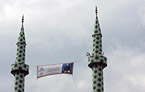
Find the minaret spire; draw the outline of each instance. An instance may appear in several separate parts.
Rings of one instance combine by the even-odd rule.
[[[97,5],[96,7],[96,11],[95,9],[96,13],[95,11],[96,15],[96,17],[98,12],[97,9]]]
[[[24,17],[24,13],[22,16],[22,25],[23,27]]]
[[[25,40],[24,27],[23,25],[24,21],[24,16],[22,16],[22,25],[21,30],[19,34],[17,45],[17,51],[15,64],[12,64],[11,69],[11,73],[14,75],[15,79],[15,86],[14,90],[16,90],[13,92],[24,92],[24,79],[25,79],[24,77],[29,74],[29,67],[26,63],[25,65],[25,52],[26,44]]]
[[[93,92],[104,92],[103,79],[103,70],[107,65],[107,58],[103,56],[102,49],[102,36],[100,27],[97,14],[98,13],[97,10],[97,6],[96,9],[96,17],[95,28],[93,36],[92,34],[93,40],[93,50],[92,55],[88,54],[86,55],[89,55],[88,60],[88,66],[92,69],[93,81]]]
[[[22,16],[22,25],[21,30],[24,30],[24,13]]]

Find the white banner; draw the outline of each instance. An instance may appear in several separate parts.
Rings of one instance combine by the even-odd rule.
[[[59,74],[73,74],[73,66],[74,62],[70,63],[57,64],[47,65],[43,65],[37,66],[37,78],[38,78],[50,75]]]

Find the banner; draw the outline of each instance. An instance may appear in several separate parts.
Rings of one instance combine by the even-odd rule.
[[[37,78],[38,78],[50,75],[61,74],[73,74],[73,66],[74,62],[70,63],[68,63],[58,64],[44,65],[37,66]]]

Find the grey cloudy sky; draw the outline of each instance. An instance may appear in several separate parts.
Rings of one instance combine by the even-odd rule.
[[[98,7],[98,14],[100,25],[102,30],[103,38],[103,50],[105,55],[108,59],[108,67],[104,69],[104,82],[105,92],[145,92],[145,66],[144,68],[145,62],[145,20],[145,0],[82,0],[17,0],[0,0],[0,44],[1,42],[0,51],[0,92],[14,92],[13,88],[14,86],[14,76],[10,74],[10,70],[11,64],[15,63],[16,53],[16,44],[21,25],[21,17],[23,13],[25,16],[25,20],[24,24],[25,30],[27,47],[26,48],[26,63],[30,65],[30,74],[25,77],[25,92],[80,92],[92,92],[92,76],[91,70],[87,66],[87,58],[85,55],[87,51],[92,52],[92,38],[91,36],[94,28],[95,18],[95,5],[99,6]],[[67,62],[71,62],[73,61],[80,61],[75,63],[73,76],[67,75],[62,75],[50,76],[38,79],[36,79],[36,65],[54,64],[58,63]]]

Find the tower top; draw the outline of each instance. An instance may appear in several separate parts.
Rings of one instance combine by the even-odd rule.
[[[97,9],[97,5],[95,8],[96,13],[95,11],[96,15],[96,17],[98,12]]]
[[[22,25],[21,30],[24,30],[24,13],[22,16]]]
[[[22,16],[22,25],[23,27],[24,19],[24,13]]]

